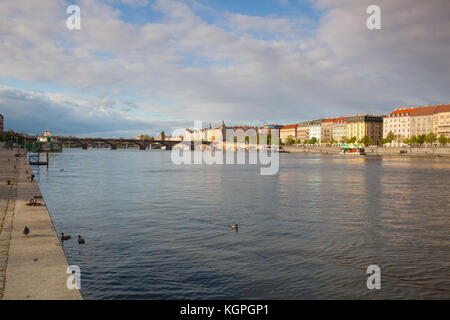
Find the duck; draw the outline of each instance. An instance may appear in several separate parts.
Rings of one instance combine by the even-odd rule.
[[[236,230],[237,231],[238,231],[239,225],[237,224],[232,224],[231,227],[232,228]]]
[[[65,237],[64,233],[61,233],[61,241],[65,241],[71,239],[71,236],[70,235],[66,236]]]
[[[28,235],[30,233],[30,229],[25,225],[25,226],[22,232],[24,235]]]
[[[78,243],[81,244],[85,244],[85,241],[79,234],[78,239]]]

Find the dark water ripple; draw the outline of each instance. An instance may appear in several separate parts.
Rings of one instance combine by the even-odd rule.
[[[438,159],[380,158],[347,158],[333,156],[281,154],[281,170],[277,176],[260,176],[258,166],[176,166],[171,163],[169,152],[149,151],[65,150],[62,154],[52,155],[50,169],[35,168],[38,180],[58,232],[84,236],[87,244],[80,246],[74,241],[65,243],[64,248],[71,264],[80,265],[82,272],[82,294],[89,299],[335,299],[450,299],[450,207],[449,200],[450,162]],[[379,264],[382,274],[382,290],[370,291],[366,288],[366,268],[371,264]],[[238,233],[228,226],[237,221],[241,226]]]

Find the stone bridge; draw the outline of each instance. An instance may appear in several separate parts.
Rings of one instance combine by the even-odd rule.
[[[83,149],[87,149],[91,145],[101,145],[108,144],[112,150],[116,150],[118,145],[127,147],[128,149],[128,145],[132,145],[139,146],[139,150],[145,150],[150,148],[153,146],[158,146],[162,147],[165,146],[166,150],[170,150],[177,144],[182,143],[182,141],[164,140],[149,140],[127,139],[120,139],[98,138],[86,138],[64,137],[56,137],[60,143],[62,143],[70,145],[71,143],[75,144],[79,144]]]
[[[130,145],[138,146],[140,150],[145,150],[150,149],[155,146],[163,147],[167,150],[171,150],[175,145],[180,144],[190,145],[191,150],[194,150],[194,142],[192,141],[169,140],[163,139],[144,140],[134,139],[124,139],[102,138],[80,138],[76,137],[54,136],[60,143],[69,145],[74,144],[81,145],[82,149],[86,149],[90,146],[94,146],[95,145],[99,147],[106,144],[110,146],[111,150],[116,150],[119,145],[126,148]],[[37,136],[29,136],[26,143],[36,142]],[[203,141],[202,144],[210,144],[210,142]]]

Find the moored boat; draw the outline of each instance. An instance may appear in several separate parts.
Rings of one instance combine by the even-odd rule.
[[[37,153],[42,152],[61,152],[62,150],[62,146],[60,142],[58,141],[57,137],[53,136],[52,135],[48,129],[46,130],[45,130],[43,135],[39,135],[34,143],[28,144],[24,146],[28,149],[28,151]]]
[[[366,155],[364,147],[360,145],[346,145],[344,144],[341,148],[341,149],[340,153],[346,155]]]

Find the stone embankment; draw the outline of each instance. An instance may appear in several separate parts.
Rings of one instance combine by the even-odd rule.
[[[67,270],[69,265],[47,208],[36,181],[30,179],[32,172],[25,155],[24,151],[0,149],[0,299],[11,300],[31,299],[38,300],[44,299],[59,300],[65,300],[82,299],[81,293],[76,289],[69,290],[66,284],[68,277]],[[27,206],[28,201],[35,198],[43,205]],[[26,225],[30,231],[28,235],[22,234]]]
[[[385,147],[369,146],[365,148],[366,155],[379,156],[407,156],[430,157],[450,157],[450,147]],[[340,154],[340,147],[314,147],[292,146],[283,146],[283,150],[293,153],[327,154]]]

